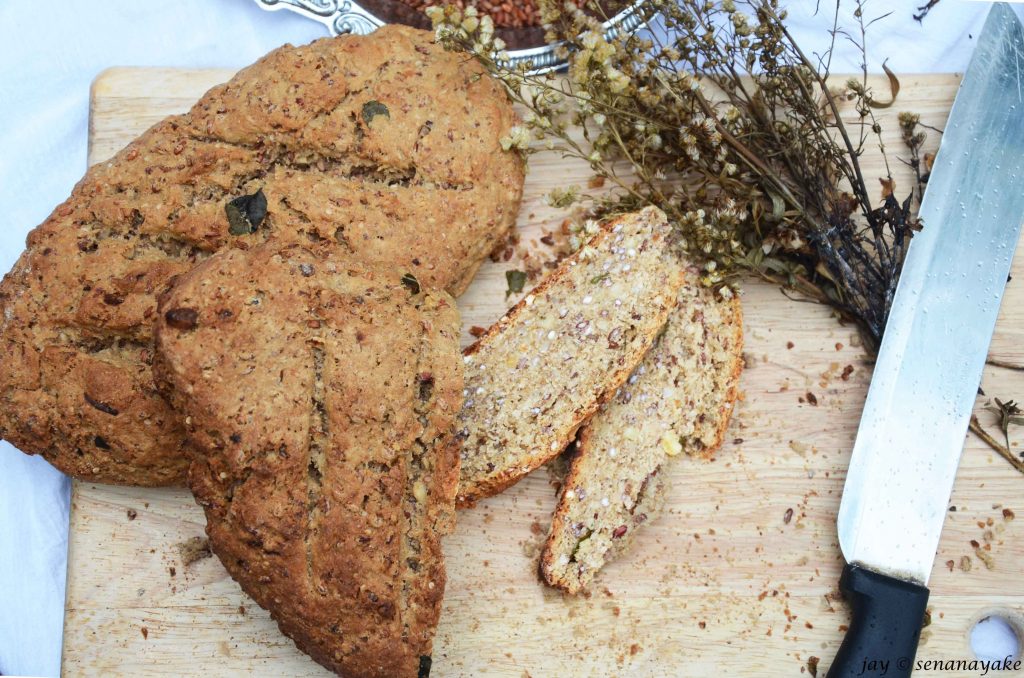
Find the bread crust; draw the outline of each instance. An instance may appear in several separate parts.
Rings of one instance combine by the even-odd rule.
[[[387,25],[372,35],[326,38],[301,47],[283,46],[205,94],[188,113],[169,117],[140,136],[110,160],[90,168],[65,202],[28,236],[27,249],[0,285],[0,436],[28,454],[40,454],[64,472],[87,481],[152,486],[183,483],[188,462],[180,423],[158,392],[151,376],[153,327],[158,295],[174,280],[214,252],[230,248],[248,249],[270,239],[285,239],[411,273],[426,287],[463,292],[479,265],[514,225],[522,192],[524,164],[520,153],[501,151],[500,141],[517,121],[505,91],[474,61],[434,45],[431,32]],[[227,213],[233,201],[260,194],[266,208],[233,223]]]
[[[542,438],[534,454],[526,454],[518,457],[515,464],[509,464],[492,473],[468,475],[466,471],[466,459],[475,452],[463,446],[463,468],[457,500],[457,508],[470,508],[481,499],[498,494],[535,469],[561,453],[572,440],[579,426],[588,419],[627,378],[654,340],[673,306],[675,294],[683,283],[683,271],[671,251],[674,246],[659,244],[666,252],[660,290],[664,291],[664,303],[652,299],[643,320],[636,323],[644,329],[613,368],[604,373],[604,380],[598,389],[587,398],[585,403],[546,437]],[[639,212],[623,216],[602,225],[600,230],[585,247],[564,260],[527,295],[481,335],[478,340],[464,350],[464,357],[470,359],[479,354],[483,346],[493,342],[503,342],[505,333],[521,324],[533,300],[562,285],[574,267],[588,265],[584,257],[603,255],[593,253],[608,245],[615,236],[618,228],[633,221],[641,222],[650,228],[650,236],[669,242],[671,238],[664,214],[655,208],[647,208]],[[467,421],[462,417],[458,426],[467,427]],[[471,433],[464,428],[462,435],[467,438]]]
[[[634,537],[635,531],[659,512],[667,490],[663,464],[672,461],[662,445],[671,445],[671,441],[653,440],[641,442],[623,440],[616,444],[618,455],[600,463],[595,455],[606,451],[598,448],[595,427],[602,417],[612,417],[612,413],[601,410],[580,429],[539,562],[539,575],[548,584],[572,594],[580,593],[593,578],[597,568],[616,557]],[[743,368],[742,348],[743,344],[742,306],[737,296],[727,301],[715,301],[727,315],[727,321],[713,329],[728,334],[722,337],[726,349],[723,364],[706,366],[725,383],[725,392],[713,417],[714,427],[707,429],[707,413],[690,411],[697,421],[695,430],[680,441],[677,452],[708,460],[722,444],[739,391],[739,378]],[[620,516],[615,506],[597,509],[592,523],[579,521],[575,532],[572,513],[576,502],[585,502],[584,490],[592,500],[598,491],[611,496],[615,503],[629,496],[634,503],[626,516]],[[573,564],[583,540],[594,538],[595,534],[605,546],[596,553],[603,558],[597,565],[583,564],[580,570],[573,570]],[[669,317],[668,325],[691,322],[681,314],[688,312],[685,295],[681,295],[679,309]],[[644,477],[638,486],[630,473],[623,479],[614,471],[629,463]],[[610,468],[616,487],[612,490],[603,485],[597,473],[602,468]],[[622,534],[609,540],[608,533],[624,519]],[[632,379],[642,386],[645,377],[639,369]],[[699,285],[697,272],[692,269],[690,288]],[[576,540],[573,554],[567,553],[567,544]],[[637,456],[631,462],[622,456],[632,452]],[[615,408],[620,405],[617,398],[607,408]],[[610,516],[601,516],[600,511],[610,512]],[[665,350],[675,353],[675,347]],[[604,440],[605,445],[616,441]],[[615,518],[611,525],[604,523]],[[711,292],[700,293],[711,297]]]
[[[708,461],[720,448],[724,440],[731,418],[733,410],[740,394],[740,377],[745,365],[742,353],[744,332],[742,306],[739,297],[733,297],[729,303],[731,310],[731,320],[730,327],[733,331],[730,341],[738,348],[730,354],[730,363],[727,369],[729,385],[725,399],[719,411],[720,415],[711,444],[704,444],[700,450],[687,449],[691,454]]]
[[[188,483],[205,512],[211,547],[231,575],[303,651],[334,672],[354,678],[418,677],[423,657],[430,657],[446,579],[440,537],[452,530],[460,445],[451,428],[461,403],[462,380],[458,346],[459,319],[454,300],[444,292],[415,292],[395,274],[318,256],[301,246],[270,243],[246,252],[235,250],[219,253],[191,271],[162,299],[156,333],[158,378],[183,416],[194,453]]]

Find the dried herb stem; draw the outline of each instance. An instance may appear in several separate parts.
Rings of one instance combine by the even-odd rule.
[[[969,427],[970,430],[1014,467],[1019,472],[1024,473],[1024,461],[1017,457],[1005,446],[988,433],[980,424],[976,416],[972,414]]]
[[[528,65],[510,67],[487,17],[450,8],[429,10],[442,44],[471,54],[505,85],[510,97],[529,112],[507,143],[527,153],[547,147],[587,162],[598,176],[612,180],[615,190],[590,204],[590,217],[603,218],[651,204],[663,209],[677,228],[683,248],[703,269],[703,282],[720,287],[749,272],[782,283],[814,300],[826,301],[859,326],[869,351],[878,345],[911,233],[917,228],[910,198],[901,204],[889,193],[877,204],[859,160],[873,141],[885,157],[880,125],[873,108],[890,106],[898,91],[898,80],[887,70],[892,97],[879,101],[868,86],[866,55],[859,77],[836,89],[830,77],[831,50],[813,62],[792,37],[777,0],[651,0],[642,11],[659,12],[661,28],[648,34],[623,34],[609,41],[601,25],[602,9],[594,3],[589,14],[557,0],[545,0],[540,7],[545,28],[569,64],[567,77],[530,73]],[[863,54],[867,26],[862,3],[857,2],[857,38],[841,32],[835,14],[831,42],[846,34]],[[859,123],[844,123],[842,100],[851,101]],[[569,124],[582,131],[583,143],[572,138]],[[888,182],[892,186],[888,158],[884,159]]]
[[[1024,371],[1024,365],[1009,362],[989,357],[986,361],[987,364],[997,367],[1018,371]]]

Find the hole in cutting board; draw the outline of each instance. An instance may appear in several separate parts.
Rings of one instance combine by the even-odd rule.
[[[976,658],[980,660],[995,661],[1006,658],[1017,659],[1021,657],[1022,641],[1024,634],[1020,620],[1001,611],[995,611],[980,618],[972,627],[969,634],[970,647]]]

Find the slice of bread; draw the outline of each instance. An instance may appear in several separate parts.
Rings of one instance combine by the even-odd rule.
[[[652,520],[661,507],[668,484],[663,465],[683,453],[707,459],[721,444],[738,394],[738,383],[742,365],[742,323],[740,302],[735,298],[725,300],[700,284],[695,271],[679,293],[678,305],[670,318],[666,330],[631,377],[581,431],[558,502],[539,567],[546,583],[575,594],[584,589],[600,568],[624,550],[642,525]]]
[[[577,430],[626,379],[646,353],[671,312],[683,280],[683,267],[664,214],[653,207],[608,222],[586,246],[564,262],[464,352],[465,398],[458,425],[463,442],[462,469],[457,500],[459,506],[468,506],[480,499],[498,493],[561,452],[572,440]]]

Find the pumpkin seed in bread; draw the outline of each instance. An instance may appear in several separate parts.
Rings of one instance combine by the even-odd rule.
[[[665,331],[632,376],[581,430],[541,557],[540,571],[546,583],[576,594],[589,584],[601,567],[626,549],[640,529],[654,518],[664,501],[669,484],[664,466],[682,454],[706,458],[720,446],[738,393],[738,381],[742,366],[742,322],[739,298],[722,299],[699,283],[697,273],[691,270]]]
[[[179,421],[156,390],[151,372],[156,299],[170,281],[218,249],[252,247],[274,237],[412,272],[424,286],[462,292],[483,260],[514,225],[525,173],[521,154],[500,150],[516,120],[504,90],[476,61],[434,45],[432,33],[389,25],[368,36],[343,36],[277,49],[204,95],[189,112],[160,121],[108,161],[92,167],[64,203],[28,236],[27,249],[0,285],[0,436],[28,454],[40,454],[67,474],[91,481],[138,485],[183,484],[188,462]]]
[[[183,418],[195,451],[189,477],[190,487],[205,511],[211,547],[231,575],[256,602],[265,607],[296,645],[323,665],[349,678],[412,678],[428,667],[446,579],[439,538],[452,527],[459,458],[452,426],[461,402],[462,380],[458,340],[459,322],[454,300],[444,292],[419,291],[410,277],[368,271],[335,258],[325,260],[296,245],[267,244],[248,252],[233,250],[219,253],[185,275],[163,300],[158,321],[156,374]]]
[[[463,442],[458,504],[464,506],[501,491],[561,452],[571,441],[577,429],[626,378],[648,350],[671,310],[683,279],[683,270],[664,214],[654,207],[608,222],[588,244],[560,265],[465,352],[465,400],[458,425]]]

